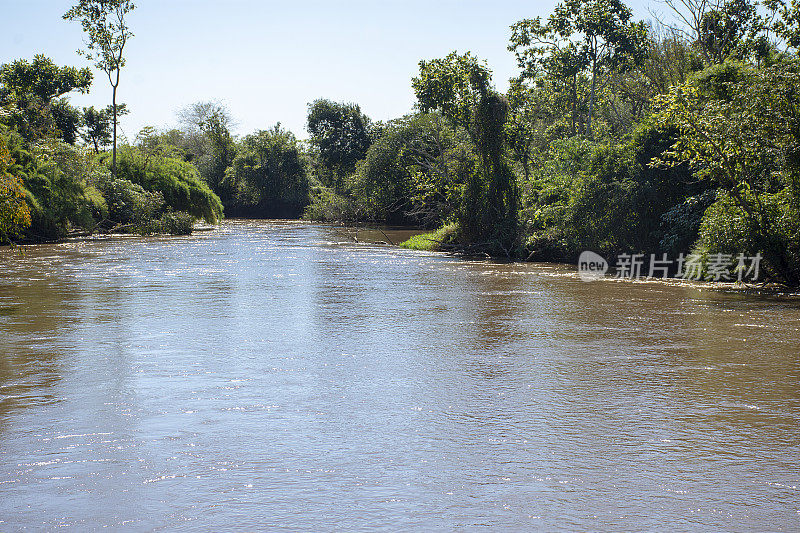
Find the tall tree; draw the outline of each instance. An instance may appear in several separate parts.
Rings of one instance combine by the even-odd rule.
[[[178,116],[184,136],[184,148],[188,157],[198,168],[202,177],[225,201],[229,200],[222,189],[222,184],[227,168],[232,164],[236,154],[236,144],[230,130],[233,126],[234,122],[229,111],[223,104],[213,101],[195,102],[178,112]]]
[[[113,141],[112,174],[116,177],[117,151],[117,129],[118,117],[117,92],[120,81],[120,71],[125,66],[124,49],[129,39],[133,36],[126,22],[126,16],[136,7],[131,0],[80,0],[64,16],[64,20],[79,21],[88,37],[85,49],[79,51],[84,57],[95,62],[96,67],[106,73],[112,89],[112,113]]]
[[[311,137],[312,144],[318,148],[322,166],[330,178],[329,184],[341,192],[345,177],[353,173],[357,162],[363,158],[371,144],[370,129],[370,119],[362,113],[358,105],[351,103],[339,103],[324,99],[318,99],[309,105],[307,121],[307,129]]]
[[[517,213],[518,193],[515,177],[505,161],[504,152],[506,143],[505,130],[509,112],[509,105],[507,99],[496,92],[491,84],[491,73],[487,66],[469,53],[461,54],[453,52],[444,58],[419,62],[420,74],[411,81],[422,112],[438,111],[455,126],[466,129],[470,134],[480,158],[480,168],[470,176],[465,186],[464,203],[461,220],[464,233],[471,240],[501,247],[503,252],[509,254],[517,239]]]
[[[543,66],[551,74],[574,76],[585,70],[590,80],[587,117],[584,133],[591,138],[593,130],[592,123],[598,90],[617,66],[634,58],[641,57],[645,49],[647,31],[643,23],[632,21],[632,11],[620,0],[566,0],[557,6],[545,24],[541,18],[523,20],[513,25],[510,49],[515,53],[525,76],[534,77],[540,74]]]

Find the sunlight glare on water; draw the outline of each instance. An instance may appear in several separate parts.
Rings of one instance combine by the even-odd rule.
[[[227,221],[220,230],[188,237],[118,238],[0,250],[0,529],[135,530],[471,530],[797,530],[800,526],[800,303],[797,299],[724,293],[667,283],[581,282],[569,266],[468,261],[388,246],[354,243],[342,229],[300,223]],[[370,235],[371,240],[403,240],[404,234]]]

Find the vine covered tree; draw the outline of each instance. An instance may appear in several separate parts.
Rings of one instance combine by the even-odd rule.
[[[411,81],[423,112],[438,111],[456,127],[468,131],[480,157],[480,171],[472,174],[465,185],[464,204],[461,215],[463,230],[469,240],[485,244],[490,248],[498,246],[508,255],[516,244],[518,195],[515,177],[504,156],[506,142],[505,129],[509,113],[509,105],[507,99],[495,91],[491,84],[491,73],[487,66],[469,53],[461,54],[453,52],[444,58],[420,62],[420,75]]]
[[[136,6],[129,0],[80,0],[64,16],[64,20],[79,21],[88,38],[85,49],[78,52],[88,59],[94,61],[97,68],[106,74],[112,89],[112,142],[113,146],[112,165],[112,174],[116,177],[117,157],[117,136],[118,114],[117,95],[121,70],[125,66],[124,49],[129,39],[133,36],[127,24],[126,17]]]

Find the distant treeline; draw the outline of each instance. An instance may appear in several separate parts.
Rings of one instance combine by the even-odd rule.
[[[54,238],[74,228],[132,227],[141,231],[178,230],[187,219],[217,220],[222,214],[239,217],[304,217],[315,220],[404,224],[438,228],[437,247],[528,260],[574,261],[584,249],[612,257],[619,254],[725,256],[764,255],[763,269],[770,280],[797,287],[800,277],[800,6],[780,1],[665,2],[682,27],[634,21],[629,7],[617,0],[565,0],[548,17],[523,20],[511,26],[509,49],[518,59],[519,71],[505,94],[495,88],[489,66],[468,52],[420,62],[418,74],[411,82],[418,101],[412,114],[385,123],[370,120],[356,104],[317,100],[309,105],[306,142],[278,125],[237,139],[232,133],[230,113],[217,103],[196,103],[181,112],[181,128],[165,131],[146,128],[120,150],[119,172],[113,178],[108,172],[109,110],[74,109],[64,95],[88,88],[92,72],[52,65],[45,57],[3,65],[0,71],[0,174],[4,176],[0,193],[0,238]],[[50,83],[30,82],[25,69],[47,73]]]

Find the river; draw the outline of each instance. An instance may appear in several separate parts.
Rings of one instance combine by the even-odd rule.
[[[226,221],[220,229],[188,237],[114,238],[0,250],[0,530],[304,531],[759,530],[800,530],[800,299],[716,291],[693,284],[615,281],[584,282],[567,266],[468,261],[384,245],[353,243],[341,229],[294,222]],[[378,233],[361,239],[388,240]],[[392,242],[404,236],[387,231]]]

